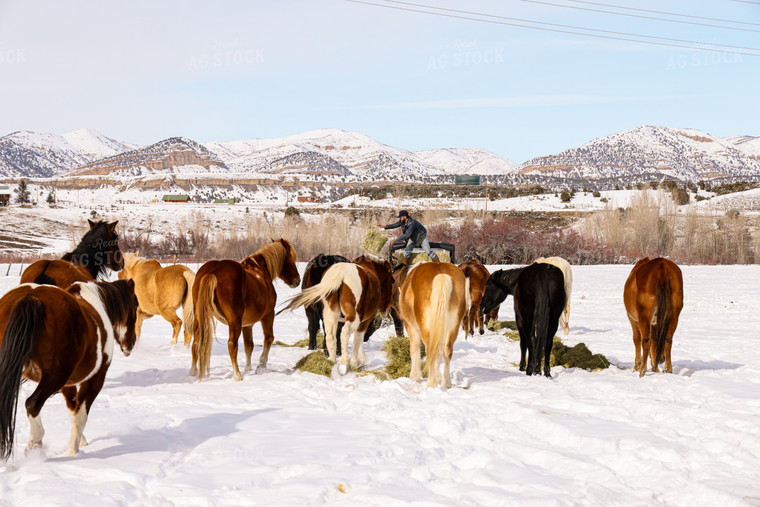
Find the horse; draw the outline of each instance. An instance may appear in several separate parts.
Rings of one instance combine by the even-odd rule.
[[[196,276],[187,266],[177,265],[162,267],[158,261],[141,258],[138,253],[124,253],[124,267],[118,274],[118,279],[132,279],[135,283],[135,292],[140,303],[136,326],[136,334],[139,341],[143,321],[155,315],[160,315],[172,325],[173,330],[170,345],[175,345],[181,328],[184,321],[184,343],[187,348],[190,344],[193,315],[192,287]],[[176,311],[181,305],[183,309],[183,319],[177,316]]]
[[[513,294],[515,315],[520,339],[521,357],[519,367],[520,371],[526,371],[527,375],[540,374],[540,360],[544,358],[544,375],[550,379],[550,357],[553,339],[558,327],[559,317],[565,307],[566,299],[564,284],[564,277],[561,270],[553,265],[542,263],[535,263],[526,267],[507,270],[496,271],[489,277],[481,304],[481,312],[488,312],[504,301],[509,294]],[[526,365],[526,350],[529,354]]]
[[[286,305],[278,314],[286,310],[293,310],[301,306],[307,306],[321,299],[324,306],[323,310],[329,359],[335,363],[337,356],[337,338],[338,322],[343,314],[345,323],[340,333],[342,349],[339,371],[341,375],[346,374],[349,366],[348,349],[349,338],[354,335],[354,344],[350,360],[350,367],[356,368],[365,364],[366,358],[363,349],[363,337],[378,312],[385,316],[389,311],[393,289],[392,265],[388,262],[372,255],[364,255],[357,258],[351,263],[336,263],[327,270],[319,283],[303,291],[289,300]]]
[[[547,258],[541,257],[534,261],[534,263],[545,263],[553,265],[559,268],[562,272],[564,276],[564,282],[566,297],[566,304],[563,312],[560,317],[559,323],[563,328],[565,336],[569,333],[569,324],[570,302],[572,290],[572,271],[570,263],[561,257],[551,257]]]
[[[636,349],[634,371],[639,371],[639,376],[643,377],[647,369],[647,356],[651,354],[652,371],[658,372],[658,365],[664,360],[664,372],[672,373],[671,353],[672,341],[683,305],[683,280],[680,268],[670,260],[662,258],[651,259],[646,257],[635,264],[624,286],[624,302],[628,318],[632,328],[634,345]]]
[[[192,286],[194,314],[191,376],[197,375],[200,380],[209,373],[211,351],[214,333],[214,316],[229,327],[228,349],[233,369],[233,378],[237,381],[243,380],[237,362],[238,342],[242,330],[246,359],[245,371],[251,370],[251,355],[253,350],[252,325],[260,321],[265,338],[258,369],[266,368],[269,351],[274,339],[273,329],[274,311],[277,296],[273,284],[274,279],[279,277],[291,288],[297,287],[301,281],[296,265],[297,253],[286,239],[274,240],[240,262],[232,260],[213,260],[205,263],[196,274],[196,281]]]
[[[26,268],[22,274],[20,283],[30,283],[54,285],[64,289],[77,281],[85,282],[100,279],[106,274],[108,269],[119,272],[123,267],[123,257],[118,244],[118,236],[116,232],[117,221],[110,223],[103,221],[94,222],[88,219],[90,229],[84,236],[79,244],[73,251],[66,254],[59,260],[38,260]]]
[[[410,377],[412,381],[421,381],[420,339],[424,344],[427,355],[428,387],[434,387],[439,384],[446,388],[451,387],[450,363],[453,353],[453,346],[458,334],[459,327],[470,304],[470,281],[458,267],[449,263],[423,263],[417,265],[410,270],[400,290],[401,314],[410,339],[411,370]],[[442,356],[444,360],[444,373],[441,379],[440,366]]]
[[[25,284],[11,290],[0,299],[0,372],[0,457],[6,461],[12,453],[14,440],[16,409],[22,376],[39,384],[25,403],[31,428],[28,449],[41,446],[44,433],[40,413],[45,401],[59,390],[64,396],[73,424],[67,455],[73,456],[78,453],[80,445],[87,445],[83,432],[92,404],[102,388],[113,354],[114,342],[118,343],[124,355],[129,356],[136,342],[135,325],[138,304],[132,280],[111,282],[76,282],[66,290],[54,286],[31,284]]]
[[[471,303],[463,320],[462,325],[465,335],[474,335],[474,328],[476,323],[481,335],[485,333],[485,316],[480,310],[480,305],[488,278],[490,275],[489,270],[475,259],[461,263],[458,266],[470,280],[470,295]],[[488,315],[489,320],[495,320],[498,318],[499,306],[496,306]]]

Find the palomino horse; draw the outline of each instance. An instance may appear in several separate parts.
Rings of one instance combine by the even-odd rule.
[[[192,292],[195,317],[193,328],[192,363],[190,375],[197,375],[200,380],[209,372],[211,351],[214,334],[214,316],[229,327],[228,349],[233,369],[233,378],[237,381],[243,380],[237,363],[238,341],[242,330],[246,360],[245,372],[251,370],[251,355],[253,350],[252,327],[256,322],[261,322],[264,338],[263,349],[259,362],[259,368],[266,368],[270,348],[274,340],[273,325],[277,295],[272,281],[279,277],[291,288],[297,287],[301,280],[296,265],[298,255],[287,240],[274,240],[240,262],[232,260],[216,260],[207,262],[198,270]]]
[[[73,422],[73,426],[67,454],[73,457],[86,442],[83,432],[92,405],[103,385],[112,358],[115,341],[119,345],[125,356],[129,355],[136,341],[134,329],[138,304],[132,281],[117,281],[112,283],[102,282],[75,283],[67,290],[45,285],[27,284],[11,290],[0,299],[0,372],[0,457],[7,460],[12,452],[14,439],[16,406],[22,377],[37,382],[37,387],[25,403],[31,428],[28,448],[41,447],[44,431],[40,417],[42,406],[49,397],[58,391],[63,394]]]
[[[483,335],[486,322],[485,316],[480,309],[480,305],[485,289],[487,280],[490,275],[489,270],[475,259],[469,261],[461,263],[458,266],[470,280],[470,294],[471,302],[462,324],[465,335],[474,335],[474,328],[476,323],[479,329],[479,334]],[[496,306],[488,315],[489,320],[495,320],[498,318],[499,306]]]
[[[564,277],[561,270],[553,265],[542,263],[535,263],[523,268],[496,271],[488,279],[485,293],[481,302],[481,311],[487,312],[504,301],[509,294],[513,294],[515,315],[520,338],[521,358],[519,366],[520,371],[526,371],[527,375],[540,374],[540,360],[544,358],[544,375],[550,377],[550,357],[553,339],[558,327],[559,317],[565,305]],[[529,353],[526,366],[526,352]]]
[[[346,374],[349,366],[348,350],[349,338],[354,335],[354,344],[349,364],[353,368],[364,365],[366,360],[363,348],[363,337],[379,310],[382,315],[387,315],[390,306],[393,288],[392,267],[389,262],[370,255],[357,257],[352,263],[336,263],[324,273],[320,283],[303,291],[289,300],[286,306],[279,312],[309,305],[320,299],[324,305],[324,317],[329,359],[334,362],[337,356],[336,337],[339,319],[344,316],[345,322],[340,334],[342,353],[339,368],[340,374]]]
[[[93,281],[106,274],[107,269],[117,271],[123,268],[124,262],[118,243],[118,236],[115,229],[118,221],[110,223],[103,221],[94,222],[88,219],[90,228],[76,248],[63,256],[61,260],[40,260],[33,263],[24,270],[21,277],[20,283],[30,283],[54,285],[64,289],[76,281]]]
[[[638,370],[641,378],[647,370],[647,357],[651,354],[652,371],[658,372],[658,366],[664,359],[665,363],[664,369],[665,373],[672,373],[671,353],[672,341],[683,305],[683,280],[680,268],[670,260],[662,258],[651,259],[647,257],[638,261],[632,270],[625,284],[624,291],[624,302],[633,333],[633,339],[636,351],[634,371]]]
[[[410,378],[414,381],[421,380],[421,366],[420,339],[424,343],[427,355],[428,375],[428,387],[434,387],[439,384],[443,387],[451,387],[450,363],[453,353],[453,346],[458,334],[459,327],[470,304],[470,281],[458,267],[449,263],[423,263],[417,265],[410,270],[401,288],[401,315],[410,338],[411,370]],[[444,373],[441,379],[440,366],[441,356],[444,360]]]
[[[185,325],[184,334],[184,343],[186,347],[190,345],[193,320],[193,310],[192,287],[196,276],[187,266],[177,265],[162,267],[158,261],[139,257],[138,253],[124,253],[124,267],[119,273],[119,279],[132,279],[135,283],[135,290],[139,303],[136,330],[138,341],[141,334],[141,327],[144,320],[155,315],[160,315],[172,325],[173,331],[170,345],[176,344],[183,321]],[[183,309],[183,320],[177,316],[176,311],[181,305]]]
[[[570,302],[572,290],[572,271],[570,263],[561,257],[550,257],[548,258],[540,257],[533,262],[538,263],[545,263],[553,265],[557,267],[562,271],[564,278],[564,284],[566,296],[566,302],[564,310],[559,319],[559,323],[563,328],[565,336],[569,333],[569,324]]]

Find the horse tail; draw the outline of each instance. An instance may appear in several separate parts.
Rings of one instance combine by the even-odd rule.
[[[536,364],[540,366],[541,361],[545,356],[546,347],[551,347],[550,341],[554,338],[549,336],[551,317],[549,283],[548,277],[541,277],[537,285],[535,295],[535,306],[531,337],[533,350],[531,353],[531,361],[536,358]]]
[[[197,300],[194,305],[194,319],[193,334],[197,344],[198,370],[198,376],[199,380],[209,373],[211,352],[215,329],[214,322],[214,298],[218,282],[216,275],[210,274],[205,276],[201,279],[197,294]]]
[[[7,324],[0,349],[0,411],[0,459],[7,460],[12,453],[15,429],[16,412],[22,374],[24,365],[35,343],[44,319],[44,308],[40,300],[34,297],[23,297],[14,307]]]
[[[304,290],[299,294],[290,299],[282,309],[277,312],[277,315],[287,310],[292,311],[302,306],[308,306],[325,297],[331,293],[340,289],[344,282],[348,281],[350,286],[358,286],[358,290],[361,290],[361,281],[358,276],[358,268],[356,264],[350,263],[336,263],[325,272],[320,283]],[[354,294],[358,302],[360,294]]]
[[[662,359],[664,349],[672,315],[671,300],[671,285],[668,273],[663,271],[663,276],[658,279],[656,293],[656,305],[652,320],[652,329],[651,334],[655,342],[656,346],[655,365],[659,365]]]
[[[453,279],[448,274],[438,274],[433,278],[431,290],[430,301],[432,312],[428,313],[427,327],[430,331],[430,336],[429,345],[426,350],[428,376],[435,374],[437,372],[449,331],[449,308],[454,286]],[[458,327],[459,323],[454,324]]]
[[[182,273],[186,281],[186,290],[182,306],[183,310],[183,321],[186,332],[193,329],[194,317],[193,292],[193,287],[195,280],[195,275],[189,268]]]

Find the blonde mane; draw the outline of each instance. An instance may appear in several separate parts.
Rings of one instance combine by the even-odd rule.
[[[248,262],[258,266],[263,269],[265,267],[254,257],[261,256],[266,264],[266,269],[272,279],[278,277],[282,270],[286,258],[292,255],[294,262],[297,262],[297,256],[292,246],[284,240],[278,240],[266,245],[265,245],[253,254],[245,258],[242,262],[244,264]]]

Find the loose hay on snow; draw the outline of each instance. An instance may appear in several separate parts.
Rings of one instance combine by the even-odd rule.
[[[303,357],[296,363],[295,368],[300,371],[313,373],[326,376],[331,378],[332,369],[335,363],[329,360],[322,351],[315,351]]]
[[[410,339],[407,337],[397,337],[390,337],[383,346],[383,349],[386,353],[388,361],[385,371],[393,380],[402,377],[409,377],[411,370]],[[421,356],[425,356],[424,344],[421,343]],[[422,366],[423,372],[425,369],[424,360]]]
[[[497,332],[503,329],[507,329],[517,331],[516,321],[506,321],[490,320],[486,326],[490,331]]]
[[[373,228],[368,231],[365,237],[362,249],[366,250],[374,254],[378,254],[388,240],[388,237],[380,232]]]
[[[272,343],[276,346],[287,347],[302,347],[304,348],[308,347],[309,338],[305,338],[292,344],[288,344],[278,340]],[[317,348],[322,349],[324,348],[325,340],[323,333],[319,331],[316,336]]]
[[[550,366],[562,366],[566,368],[577,367],[592,371],[608,368],[610,364],[609,360],[601,354],[593,354],[583,342],[579,343],[572,347],[565,346],[558,337],[555,337],[553,342],[550,360]]]

